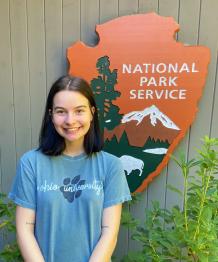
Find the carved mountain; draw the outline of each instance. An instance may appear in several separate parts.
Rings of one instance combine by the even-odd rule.
[[[152,105],[151,107],[146,108],[142,111],[134,111],[124,115],[122,119],[121,124],[115,128],[111,131],[105,130],[104,133],[104,138],[110,141],[115,135],[118,142],[122,136],[123,132],[125,131],[127,135],[128,139],[130,145],[139,147],[143,147],[146,141],[149,137],[154,140],[167,141],[170,145],[179,133],[180,129],[171,119],[159,110],[156,106]]]

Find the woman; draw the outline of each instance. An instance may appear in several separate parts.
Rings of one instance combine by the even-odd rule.
[[[121,203],[131,199],[129,190],[120,160],[116,157],[101,150],[102,144],[99,130],[97,108],[89,85],[82,79],[70,76],[65,76],[58,79],[53,85],[48,95],[39,141],[39,148],[29,151],[22,156],[19,163],[15,180],[9,196],[17,205],[16,214],[17,240],[24,260],[28,262],[106,262],[110,261],[116,242],[119,228],[121,212]]]

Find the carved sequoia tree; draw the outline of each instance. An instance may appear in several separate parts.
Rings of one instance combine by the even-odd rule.
[[[119,108],[111,102],[120,96],[120,92],[114,90],[114,88],[117,83],[117,68],[112,71],[110,69],[110,62],[108,56],[103,56],[98,59],[96,65],[97,70],[99,74],[98,77],[91,80],[91,87],[93,91],[97,104],[99,117],[100,125],[102,132],[106,128],[109,130],[111,130],[120,123],[122,117],[119,113]]]

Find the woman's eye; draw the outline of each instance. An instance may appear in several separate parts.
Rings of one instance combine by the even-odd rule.
[[[59,115],[62,115],[66,112],[63,110],[57,110],[55,113]]]
[[[84,110],[80,109],[76,111],[76,114],[80,114],[84,113]]]

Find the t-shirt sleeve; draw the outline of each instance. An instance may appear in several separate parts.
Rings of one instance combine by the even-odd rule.
[[[16,175],[13,182],[12,188],[8,196],[14,203],[18,205],[23,207],[28,208],[35,210],[36,206],[36,186],[35,177],[32,169],[30,163],[26,160],[21,158],[21,159],[18,164],[17,168]]]
[[[128,201],[132,199],[124,171],[122,164],[119,158],[114,158],[111,162],[111,164],[108,172],[105,179],[104,192],[104,208]]]

